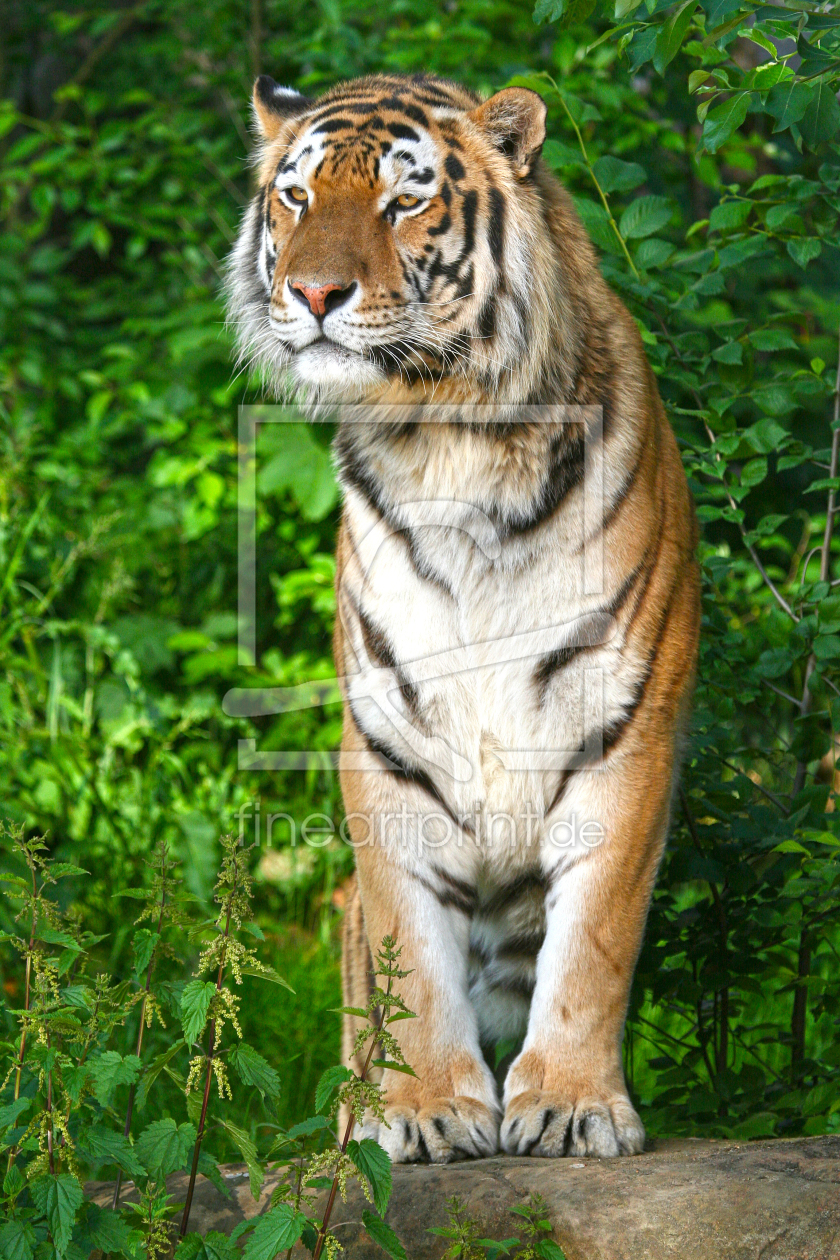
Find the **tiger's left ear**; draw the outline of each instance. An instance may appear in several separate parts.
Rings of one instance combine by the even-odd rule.
[[[303,113],[315,103],[294,89],[279,85],[267,75],[262,75],[255,81],[252,99],[254,118],[262,138],[269,141],[275,138],[284,122]]]
[[[487,134],[493,144],[511,159],[516,176],[521,179],[530,175],[545,138],[546,105],[537,93],[525,88],[512,87],[501,90],[468,115]]]

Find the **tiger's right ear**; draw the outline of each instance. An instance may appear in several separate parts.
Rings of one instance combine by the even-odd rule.
[[[255,120],[263,139],[271,141],[276,137],[283,123],[294,117],[301,115],[315,103],[294,89],[279,85],[267,75],[260,75],[254,85],[252,101]]]

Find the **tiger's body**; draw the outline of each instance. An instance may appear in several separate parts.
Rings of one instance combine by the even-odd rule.
[[[485,102],[441,79],[381,76],[340,86],[314,103],[260,79],[254,102],[263,137],[260,188],[234,254],[232,307],[244,348],[317,400],[364,403],[342,420],[335,452],[345,500],[337,553],[336,661],[345,701],[340,777],[359,878],[345,921],[344,980],[346,1004],[364,1007],[371,985],[370,946],[393,934],[411,971],[400,991],[419,1019],[400,1024],[400,1042],[417,1078],[385,1072],[386,1125],[369,1116],[364,1127],[398,1160],[447,1160],[495,1153],[616,1155],[641,1150],[645,1132],[627,1097],[621,1062],[621,1041],[631,980],[663,844],[696,655],[699,608],[694,519],[680,458],[633,320],[600,277],[594,253],[565,193],[538,160],[546,111],[536,94],[511,88]],[[482,1047],[524,1033],[524,1045],[507,1072],[501,1104]],[[354,1017],[346,1017],[345,1052],[352,1052]]]

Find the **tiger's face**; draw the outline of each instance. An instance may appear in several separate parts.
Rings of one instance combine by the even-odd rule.
[[[505,89],[483,104],[467,90],[436,78],[377,76],[340,85],[315,102],[260,77],[254,90],[254,112],[262,138],[258,192],[248,212],[232,259],[231,308],[244,353],[268,370],[276,387],[289,371],[293,385],[316,397],[351,399],[381,395],[390,383],[430,385],[449,375],[483,374],[489,383],[525,352],[539,232],[533,171],[544,136],[545,107],[539,95],[523,89]]]

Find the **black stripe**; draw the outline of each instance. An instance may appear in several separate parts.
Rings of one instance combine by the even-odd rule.
[[[489,216],[488,239],[492,258],[497,267],[501,268],[504,243],[504,220],[506,204],[503,194],[496,188],[491,186],[489,193],[490,212]]]
[[[459,159],[451,152],[445,160],[445,168],[447,173],[455,183],[463,179],[466,173],[463,165]]]
[[[628,576],[604,608],[585,615],[580,620],[584,621],[583,627],[578,630],[578,637],[586,640],[576,644],[559,648],[543,657],[536,668],[534,676],[541,702],[544,698],[548,686],[555,674],[564,668],[579,655],[590,651],[602,645],[604,641],[603,636],[616,614],[621,610],[645,565],[647,558],[647,551],[641,561]]]
[[[528,1000],[532,997],[536,982],[525,977],[512,976],[494,981],[487,987],[492,991],[501,991],[510,993]]]
[[[428,127],[428,118],[426,114],[419,106],[393,96],[380,101],[380,108],[387,109],[392,109],[396,111],[401,112],[414,121],[424,127]]]
[[[312,134],[321,134],[330,133],[349,128],[354,129],[357,125],[350,119],[338,117],[336,118],[327,119],[317,126],[312,129]]]
[[[675,595],[680,585],[679,574],[674,581],[662,613],[652,649],[647,658],[642,675],[636,685],[629,705],[621,716],[605,726],[601,736],[602,760],[615,749],[629,727],[644,698],[667,626]],[[561,773],[559,784],[552,800],[544,814],[546,818],[561,800],[573,775],[588,764],[585,751],[581,749],[576,753]],[[656,565],[655,559],[648,573],[644,589],[646,590]],[[633,613],[634,618],[644,597],[644,590]]]
[[[556,512],[570,492],[583,481],[585,466],[585,444],[583,435],[578,435],[570,440],[562,435],[553,439],[550,453],[551,467],[535,504],[530,512],[495,521],[503,537],[517,537],[529,532],[541,525]]]
[[[494,336],[496,329],[496,304],[495,295],[490,293],[479,314],[478,323],[478,329],[479,333],[483,339],[489,339]]]
[[[475,886],[465,881],[458,879],[434,864],[431,868],[436,876],[448,885],[452,889],[460,893],[464,898],[475,901],[477,894]]]
[[[512,881],[493,892],[489,898],[480,900],[479,909],[482,916],[494,914],[507,907],[511,901],[521,896],[525,893],[537,891],[545,894],[548,884],[545,874],[539,870],[530,870],[522,873]]]
[[[392,519],[382,498],[378,482],[362,461],[362,457],[352,449],[349,425],[341,428],[334,445],[334,449],[341,478],[363,495],[370,507],[385,521],[395,534],[401,536],[406,543],[413,568],[421,579],[432,583],[453,599],[453,592],[446,580],[432,569],[419,556],[416,542],[409,530]]]
[[[396,777],[412,783],[417,786],[435,800],[457,828],[467,829],[443,798],[428,773],[421,769],[409,766],[402,758],[379,740],[369,734],[360,722],[352,704],[348,701],[350,712],[358,730],[367,743],[369,750],[383,761],[387,770]]]
[[[496,957],[500,960],[509,960],[517,956],[523,955],[534,958],[542,946],[545,936],[545,931],[538,932],[524,932],[506,939],[497,950]]]
[[[428,236],[435,236],[444,234],[449,231],[452,225],[451,215],[446,211],[437,226],[428,228],[427,233]]]
[[[635,462],[603,518],[601,524],[601,532],[605,531],[616,517],[622,505],[635,484],[645,454],[645,443],[642,442]]]
[[[374,624],[365,612],[358,606],[354,610],[358,618],[364,643],[369,656],[381,668],[389,669],[395,673],[400,690],[409,708],[416,712],[418,699],[417,692],[395,655],[393,648],[384,632]]]
[[[668,622],[676,593],[681,584],[679,574],[673,583],[661,616],[653,647],[648,656],[643,674],[636,688],[632,701],[625,714],[605,728],[603,735],[603,755],[613,750],[622,738],[644,698],[648,684],[652,675]]]
[[[408,125],[394,122],[386,123],[386,130],[396,138],[417,141],[420,139],[419,134],[412,128]]]
[[[415,871],[410,873],[413,878],[435,896],[439,903],[445,908],[453,908],[471,917],[475,910],[475,892],[470,896],[466,896],[451,888],[440,889],[422,875]]]

